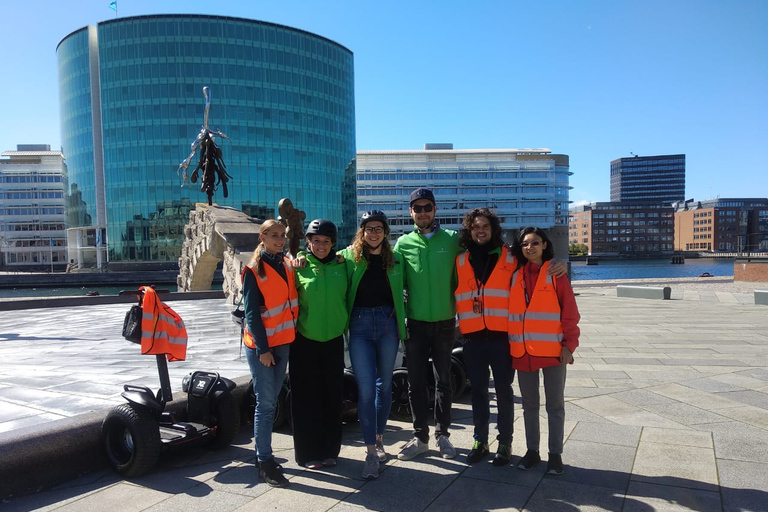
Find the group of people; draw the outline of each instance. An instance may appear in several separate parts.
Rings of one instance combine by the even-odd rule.
[[[351,245],[337,252],[337,226],[325,219],[312,220],[306,230],[306,250],[290,259],[284,255],[285,228],[279,221],[267,220],[260,226],[260,242],[242,276],[245,323],[244,342],[257,402],[254,415],[254,432],[259,478],[277,488],[289,485],[271,450],[272,422],[287,366],[290,380],[295,461],[310,470],[333,467],[340,451],[344,361],[344,333],[348,334],[349,357],[358,387],[358,415],[366,449],[362,477],[370,479],[378,477],[380,464],[388,459],[383,439],[392,401],[392,376],[399,345],[404,344],[414,434],[396,456],[407,461],[429,450],[430,421],[427,371],[435,370],[434,440],[442,458],[453,458],[458,454],[450,439],[452,397],[451,357],[455,342],[456,318],[463,338],[465,365],[471,386],[474,440],[466,461],[473,465],[489,456],[490,404],[488,390],[491,370],[496,391],[498,443],[493,465],[504,466],[510,464],[514,414],[512,383],[516,369],[522,397],[527,450],[517,466],[528,471],[539,463],[539,372],[543,374],[549,429],[548,473],[562,474],[565,365],[572,363],[579,336],[577,306],[562,262],[553,260],[554,250],[544,230],[525,227],[510,248],[504,244],[499,217],[484,207],[466,213],[461,233],[441,228],[435,219],[437,205],[430,189],[420,188],[411,193],[409,211],[414,222],[414,231],[399,238],[393,248],[389,242],[390,227],[382,211],[366,211]]]

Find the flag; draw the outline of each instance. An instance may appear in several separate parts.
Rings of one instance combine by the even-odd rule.
[[[110,2],[109,7],[111,9],[117,12],[117,0]]]
[[[53,247],[54,247],[54,241],[51,235],[50,240],[50,246]]]
[[[100,247],[101,243],[101,230],[99,229],[97,229],[96,234],[96,246],[99,247]]]

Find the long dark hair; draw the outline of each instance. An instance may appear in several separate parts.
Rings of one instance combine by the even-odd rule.
[[[365,224],[363,224],[356,233],[351,245],[353,251],[355,263],[359,263],[363,259],[369,260],[369,250],[368,246],[365,242],[364,237]],[[381,244],[382,249],[381,252],[384,268],[388,270],[394,266],[394,258],[392,249],[388,239],[390,232],[389,224],[385,222],[383,224],[384,229],[383,238]]]
[[[542,258],[543,261],[548,261],[554,258],[554,249],[551,242],[546,233],[543,229],[536,227],[526,227],[519,232],[515,240],[515,244],[513,246],[513,253],[521,264],[524,264],[527,260],[523,253],[522,247],[522,243],[526,235],[533,233],[541,238],[546,244],[546,248],[544,248]]]
[[[460,233],[459,245],[466,250],[473,242],[471,235],[472,224],[476,218],[481,216],[487,218],[491,226],[491,239],[488,244],[493,248],[502,247],[504,244],[500,221],[497,215],[487,208],[475,208],[465,214],[462,224],[463,228]]]

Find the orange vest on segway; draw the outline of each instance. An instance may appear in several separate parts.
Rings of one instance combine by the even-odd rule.
[[[511,277],[516,267],[516,262],[514,257],[504,245],[497,262],[485,285],[477,279],[469,259],[468,250],[457,256],[456,261],[458,284],[454,293],[456,301],[457,314],[461,333],[466,334],[486,329],[494,331],[507,332],[509,302]]]
[[[528,355],[543,357],[559,357],[561,353],[563,337],[563,332],[561,320],[561,309],[556,291],[555,278],[547,273],[550,262],[546,261],[541,267],[537,281],[533,290],[529,290],[530,302],[526,305],[526,290],[523,276],[524,266],[513,273],[509,304],[509,330],[510,352],[513,357],[522,357],[527,351]]]
[[[289,260],[284,258],[282,263],[286,272],[287,281],[273,268],[267,263],[261,263],[265,273],[264,277],[259,276],[255,269],[248,265],[244,270],[240,280],[249,269],[255,277],[258,286],[264,299],[265,311],[261,313],[261,318],[266,331],[269,348],[294,342],[298,315],[298,295],[295,284],[294,272]],[[243,341],[245,345],[251,348],[256,348],[256,343],[245,322],[244,326]]]
[[[167,354],[168,361],[185,361],[187,345],[187,332],[183,321],[179,315],[168,306],[160,301],[156,292],[152,287],[139,287],[144,293],[142,304],[141,341],[141,353],[150,355]]]

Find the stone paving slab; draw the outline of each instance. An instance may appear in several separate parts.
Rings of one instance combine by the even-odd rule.
[[[768,511],[768,414],[766,410],[768,391],[768,315],[741,295],[720,288],[691,292],[673,286],[672,301],[615,298],[615,288],[576,289],[583,319],[581,345],[566,384],[565,474],[559,477],[545,475],[546,461],[527,473],[513,467],[527,448],[518,394],[512,466],[498,469],[487,461],[468,467],[464,460],[473,440],[469,394],[453,405],[454,427],[451,438],[460,453],[455,460],[441,460],[434,449],[410,462],[389,460],[377,480],[366,482],[359,476],[364,453],[358,424],[347,425],[338,467],[331,471],[313,472],[295,465],[290,434],[283,430],[274,435],[274,450],[292,484],[288,489],[272,489],[256,479],[251,426],[245,425],[234,445],[223,450],[192,449],[165,456],[152,473],[128,482],[107,470],[99,470],[40,493],[0,502],[3,512],[38,510],[183,510],[396,511],[489,510],[572,511],[605,510],[628,512],[675,511]],[[137,354],[136,346],[122,340],[119,335],[125,304],[25,311],[0,313],[0,441],[39,422],[122,401],[119,395],[124,382],[139,382],[157,388],[155,361]],[[186,321],[190,338],[188,361],[170,364],[173,388],[180,389],[181,377],[193,369],[213,369],[232,377],[249,374],[246,361],[239,355],[238,332],[228,317],[229,308],[221,299],[171,304]],[[391,421],[384,441],[391,455],[410,437],[410,424]],[[540,452],[547,459],[547,414],[542,406]]]

